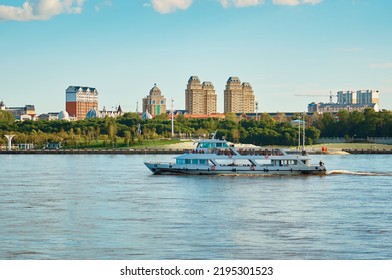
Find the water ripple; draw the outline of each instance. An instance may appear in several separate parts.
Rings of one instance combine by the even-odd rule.
[[[390,178],[391,172],[385,164],[391,158],[383,156],[319,156],[315,161],[323,160],[330,171],[327,176],[264,177],[242,176],[154,176],[144,167],[143,162],[149,160],[169,160],[173,156],[77,155],[57,155],[28,157],[20,155],[1,158],[3,164],[0,173],[0,259],[392,259],[391,223],[392,219]],[[20,164],[34,160],[34,168],[29,164]]]

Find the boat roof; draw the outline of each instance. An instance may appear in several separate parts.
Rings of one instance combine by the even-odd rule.
[[[225,140],[217,139],[195,139],[197,140],[192,140],[198,143],[206,142],[211,143],[229,143]]]

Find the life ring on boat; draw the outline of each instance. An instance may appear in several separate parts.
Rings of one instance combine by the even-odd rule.
[[[255,170],[255,166],[253,165],[252,164],[250,168],[252,172],[253,171]]]
[[[269,158],[269,154],[265,154],[265,158],[268,159]]]
[[[228,157],[229,155],[229,158],[232,158],[233,154],[231,153],[229,153]]]
[[[215,166],[212,166],[211,169],[213,171],[215,171]]]

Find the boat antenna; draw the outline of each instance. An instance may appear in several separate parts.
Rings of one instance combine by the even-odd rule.
[[[216,133],[217,135],[217,129],[215,132],[211,133],[212,137],[211,139],[215,139]]]

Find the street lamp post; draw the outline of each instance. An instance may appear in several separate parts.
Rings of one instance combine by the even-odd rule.
[[[174,137],[174,100],[172,97],[171,102],[171,133],[173,139]]]
[[[5,135],[5,137],[6,137],[8,141],[7,150],[10,151],[12,150],[12,138],[16,135]]]

